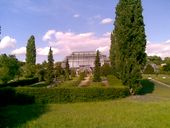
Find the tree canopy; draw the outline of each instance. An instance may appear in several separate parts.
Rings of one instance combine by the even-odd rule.
[[[20,69],[19,63],[15,56],[13,55],[9,55],[9,56],[5,54],[1,54],[3,55],[0,55],[0,79],[2,83],[6,83],[11,80],[14,79],[15,75],[19,72],[19,67]]]

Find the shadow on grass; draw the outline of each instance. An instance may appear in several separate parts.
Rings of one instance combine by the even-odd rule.
[[[29,121],[36,119],[41,116],[41,115],[47,111],[47,107],[44,105],[38,104],[35,104],[31,105],[17,106],[13,106],[1,107],[0,110],[0,128],[22,127],[24,123],[25,124],[28,120]]]
[[[145,79],[141,81],[142,87],[142,89],[140,91],[140,95],[144,95],[148,93],[152,93],[154,91],[155,87],[154,83],[146,79]]]
[[[35,99],[33,96],[27,95],[21,93],[17,93],[14,88],[8,87],[4,88],[0,88],[0,128],[22,127],[21,125],[25,124],[28,121],[33,120],[37,118],[47,111],[47,107],[45,105],[35,104]]]
[[[0,88],[0,107],[4,106],[13,105],[22,105],[31,104],[35,103],[35,97],[30,95],[26,95],[21,93],[17,93],[15,89],[11,87],[6,87],[4,88]]]

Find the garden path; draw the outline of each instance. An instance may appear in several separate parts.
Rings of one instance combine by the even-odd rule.
[[[79,85],[79,87],[85,87],[89,85],[90,81],[90,76],[88,76],[84,78],[85,79],[81,81]]]

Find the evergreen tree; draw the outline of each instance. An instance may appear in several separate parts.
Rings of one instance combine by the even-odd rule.
[[[100,54],[98,50],[97,50],[95,62],[95,66],[94,70],[93,81],[96,82],[100,82],[101,81],[100,72],[101,65],[100,62]]]
[[[111,41],[110,54],[110,58],[112,69],[114,71],[112,71],[114,75],[118,78],[120,78],[120,69],[118,68],[122,68],[120,66],[120,54],[118,45],[116,41],[116,39],[114,31],[111,33]]]
[[[148,64],[145,68],[143,72],[145,74],[154,74],[154,69],[151,64]]]
[[[114,25],[115,25],[115,29],[113,31],[114,35],[111,38],[111,50],[110,55],[112,64],[114,61],[115,63],[115,70],[119,72],[118,77],[122,80],[123,84],[128,85],[131,90],[133,90],[133,92],[137,92],[140,87],[141,71],[143,69],[146,62],[146,55],[145,51],[146,39],[143,19],[142,12],[141,0],[120,0],[116,8],[116,17]],[[115,53],[114,55],[112,51],[115,49]]]
[[[65,74],[65,79],[68,80],[70,79],[69,75],[70,73],[69,62],[67,57],[66,61]]]
[[[54,65],[53,52],[50,46],[48,57],[47,71],[47,79],[46,80],[48,84],[51,84],[53,82],[54,74]]]
[[[26,64],[35,65],[36,61],[36,53],[35,40],[34,36],[33,35],[29,38],[26,48]]]
[[[25,68],[25,77],[31,78],[29,77],[34,77],[35,73],[35,69],[36,59],[36,54],[35,39],[33,35],[29,38],[26,48],[26,64],[24,68]]]

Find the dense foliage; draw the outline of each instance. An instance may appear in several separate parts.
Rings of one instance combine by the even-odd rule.
[[[152,65],[148,64],[148,66],[147,64],[143,72],[145,74],[153,74],[154,72],[154,67],[153,69]]]
[[[29,104],[34,103],[34,98],[33,96],[29,96],[22,93],[16,93],[16,90],[15,89],[10,87],[5,87],[7,88],[0,88],[0,108],[1,106],[12,105],[18,105]]]
[[[22,94],[32,97],[32,95],[35,99],[35,103],[53,103],[72,102],[77,102],[90,101],[105,100],[117,98],[124,97],[130,94],[128,88],[124,87],[115,88],[111,87],[105,88],[93,87],[95,88],[90,88],[86,87],[88,88],[53,88],[49,89],[43,88],[35,89],[37,88],[16,88],[16,92]]]
[[[25,86],[31,85],[36,83],[40,81],[39,80],[36,76],[35,78],[27,78],[19,80],[8,82],[10,83],[6,83],[0,84],[0,87],[7,87],[8,86],[12,87]]]
[[[111,63],[116,76],[122,80],[123,84],[129,86],[134,92],[139,88],[141,87],[140,83],[140,79],[142,78],[141,74],[141,70],[143,69],[146,62],[146,55],[145,51],[146,39],[143,19],[142,12],[141,0],[131,1],[133,0],[120,0],[116,8],[116,17],[114,25],[115,25],[115,29],[113,31],[111,35],[111,46],[110,53]]]
[[[110,65],[106,63],[102,66],[101,67],[101,74],[102,76],[106,76],[112,74],[112,69]]]
[[[35,65],[36,61],[36,53],[35,40],[34,36],[32,35],[29,39],[27,43],[26,50],[26,63],[31,65]]]
[[[11,55],[2,54],[1,56],[0,54],[0,82],[5,83],[6,83],[11,80],[15,78],[14,77],[19,73],[19,67],[20,69],[19,63],[15,56]]]
[[[148,56],[147,58],[147,62],[150,63],[154,64],[159,65],[163,63],[163,59],[162,61],[161,57],[157,56]]]
[[[96,82],[100,82],[101,80],[101,72],[100,74],[101,70],[100,58],[100,54],[98,50],[97,50],[95,62],[95,65],[93,75],[93,81]]]
[[[53,82],[54,76],[54,65],[53,52],[50,46],[48,57],[48,61],[47,72],[47,83],[50,84]]]
[[[29,39],[27,43],[26,50],[26,65],[24,66],[25,76],[25,77],[30,78],[35,76],[35,70],[36,58],[36,54],[35,39],[33,35],[29,38]]]

